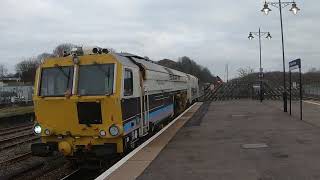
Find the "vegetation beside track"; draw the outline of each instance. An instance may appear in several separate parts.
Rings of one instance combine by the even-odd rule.
[[[18,116],[26,114],[30,114],[34,112],[33,106],[25,106],[21,107],[8,107],[1,109],[0,110],[0,118],[6,118],[14,116]]]

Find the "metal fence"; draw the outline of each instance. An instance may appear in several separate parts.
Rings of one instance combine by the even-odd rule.
[[[4,86],[0,87],[0,103],[1,105],[10,104],[28,104],[32,103],[33,90],[33,86],[29,85],[18,85],[16,86]]]
[[[308,83],[310,84],[305,84],[303,88],[304,94],[307,97],[320,97],[320,83]]]

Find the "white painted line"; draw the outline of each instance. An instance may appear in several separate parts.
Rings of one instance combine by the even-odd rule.
[[[61,180],[65,180],[69,178],[80,170],[81,169],[78,169],[74,171],[68,175],[60,179]]]
[[[262,148],[266,148],[269,146],[267,144],[263,143],[259,144],[244,144],[240,145],[243,147],[241,148],[248,149],[253,149]]]
[[[320,103],[318,103],[311,101],[303,101],[310,104],[319,105],[320,105]]]
[[[245,117],[249,115],[239,114],[235,114],[237,115],[232,115],[232,117]]]
[[[120,167],[132,157],[137,153],[151,142],[160,135],[173,124],[182,116],[188,111],[195,105],[198,103],[195,103],[182,113],[176,118],[166,126],[157,133],[150,138],[138,147],[135,149],[130,153],[124,157],[119,161],[103,173],[98,177],[97,176],[96,180],[103,180],[107,178],[115,171]]]

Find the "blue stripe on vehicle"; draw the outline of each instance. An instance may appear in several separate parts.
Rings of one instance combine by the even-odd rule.
[[[173,108],[173,104],[170,104],[170,105],[158,108],[150,112],[149,113],[149,121],[153,123],[155,123],[168,117],[174,112]],[[124,129],[124,133],[126,134],[137,128],[138,128],[139,124],[139,116],[136,117],[129,121],[125,123],[123,127]]]
[[[123,127],[124,129],[124,133],[126,134],[133,130],[133,129],[137,128],[139,120],[139,118],[137,115],[134,119],[133,117],[132,120],[125,123]]]
[[[155,111],[149,113],[149,121],[154,123],[158,121],[162,120],[170,116],[173,112],[173,104],[172,104],[170,105],[169,105]]]

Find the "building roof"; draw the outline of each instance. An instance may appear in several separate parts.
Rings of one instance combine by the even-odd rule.
[[[22,78],[16,77],[0,77],[0,81],[20,81],[21,79]]]

